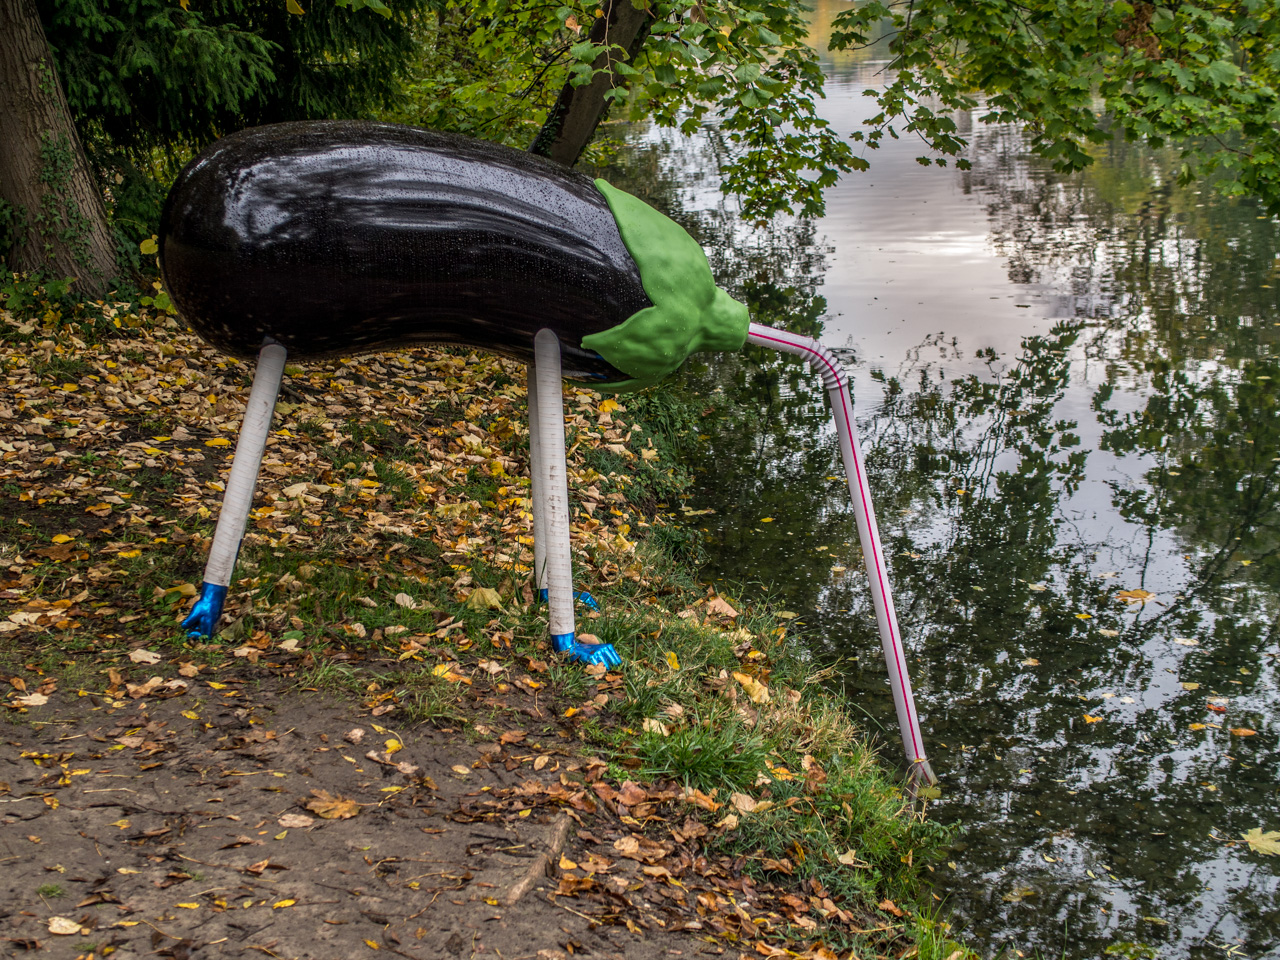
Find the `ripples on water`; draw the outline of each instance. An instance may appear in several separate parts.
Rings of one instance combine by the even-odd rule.
[[[960,173],[915,165],[915,145],[895,141],[829,193],[826,218],[751,231],[721,201],[712,176],[715,134],[680,143],[638,133],[618,182],[680,216],[710,249],[716,273],[770,322],[787,322],[849,352],[881,524],[928,743],[945,789],[932,815],[963,827],[949,864],[935,865],[934,885],[976,946],[1067,956],[1280,956],[1276,864],[1239,841],[1248,829],[1280,830],[1276,745],[1280,446],[1276,224],[1249,205],[1170,183],[1171,157],[1112,143],[1082,175],[1059,177],[1028,157],[1016,129],[971,127],[973,171]],[[848,504],[818,382],[793,361],[748,353],[691,367],[684,383],[750,415],[707,420],[695,457],[711,555],[706,575],[766,584],[786,607],[803,614],[804,640],[819,658],[840,659],[844,686],[894,751],[893,713]],[[846,132],[857,128],[864,90],[882,64],[834,65],[825,115]]]

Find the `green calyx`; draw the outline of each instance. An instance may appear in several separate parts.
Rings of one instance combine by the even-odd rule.
[[[708,350],[738,351],[745,343],[749,322],[748,308],[715,285],[704,250],[683,228],[639,199],[617,189],[600,178],[594,182],[607,201],[625,245],[639,269],[642,285],[653,306],[639,311],[615,327],[583,338],[582,344],[634,379],[596,387],[606,391],[630,391],[650,386],[672,373],[694,352]]]

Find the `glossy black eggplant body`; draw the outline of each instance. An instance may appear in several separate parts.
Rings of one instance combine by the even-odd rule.
[[[466,345],[529,360],[537,330],[551,328],[561,340],[565,376],[600,383],[624,381],[629,376],[581,345],[582,337],[616,326],[651,304],[604,197],[589,179],[534,156],[490,143],[403,126],[363,122],[280,124],[246,130],[214,143],[185,168],[170,191],[161,221],[160,256],[165,286],[184,321],[219,350],[244,358],[254,357],[266,339],[278,341],[297,360],[350,355],[434,341]]]

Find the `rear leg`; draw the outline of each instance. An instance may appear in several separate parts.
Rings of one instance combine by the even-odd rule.
[[[550,629],[554,648],[572,660],[611,667],[621,665],[621,659],[611,644],[583,644],[576,640],[575,631],[566,462],[560,346],[558,335],[544,328],[535,337],[535,362],[532,380],[535,387],[529,416],[538,423],[531,427],[531,444],[537,441],[533,454],[535,539],[541,526],[545,534],[545,546],[540,552],[535,542],[535,567],[539,556],[545,557],[545,585],[548,595]],[[538,522],[538,510],[542,511],[544,519]]]

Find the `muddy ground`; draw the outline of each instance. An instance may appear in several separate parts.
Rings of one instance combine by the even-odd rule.
[[[412,958],[448,957],[547,958],[575,955],[630,958],[738,954],[736,926],[768,926],[767,892],[756,891],[732,864],[702,857],[697,840],[708,832],[676,787],[607,783],[604,764],[584,756],[564,726],[528,707],[523,727],[500,730],[479,722],[405,729],[360,704],[291,689],[269,677],[225,678],[168,699],[59,696],[0,728],[0,952],[29,957],[213,957],[350,958],[384,952]]]

